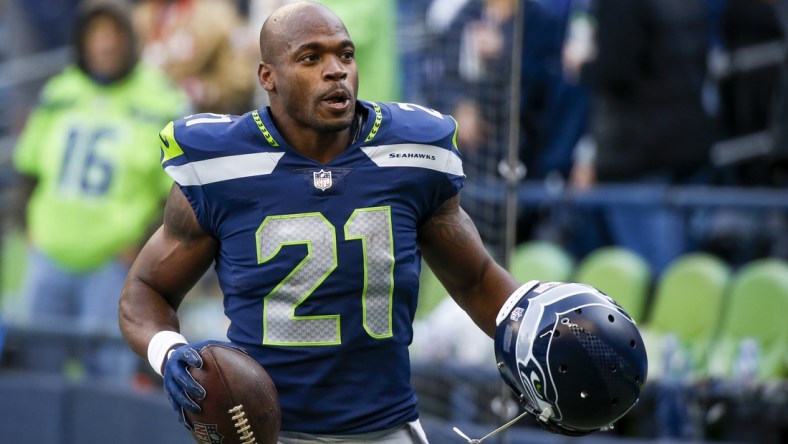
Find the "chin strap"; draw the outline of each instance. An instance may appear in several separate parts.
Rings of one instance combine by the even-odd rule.
[[[483,437],[479,439],[472,439],[467,436],[457,427],[453,427],[453,431],[468,441],[469,444],[479,444],[486,439],[508,428],[518,421],[530,413],[527,411],[521,414],[505,424],[499,427],[493,431]]]
[[[524,417],[529,415],[537,419],[537,423],[540,424],[543,429],[552,433],[576,437],[585,436],[598,430],[575,430],[560,425],[550,420],[553,414],[552,408],[548,407],[540,413],[527,404],[524,405],[525,411],[515,418],[499,427],[483,437],[478,439],[474,439],[470,438],[457,427],[453,427],[453,430],[470,444],[479,444],[486,439],[510,427]],[[613,428],[613,424],[607,427],[599,430],[609,430]]]
[[[543,429],[552,433],[574,437],[585,436],[598,430],[599,429],[585,430],[578,430],[569,428],[551,420],[554,414],[552,406],[547,407],[543,410],[541,412],[534,408],[526,402],[523,402],[521,397],[521,404],[528,414],[536,418],[537,422]]]

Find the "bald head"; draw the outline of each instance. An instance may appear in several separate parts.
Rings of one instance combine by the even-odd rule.
[[[261,58],[264,63],[276,64],[281,56],[286,53],[292,40],[305,33],[325,30],[322,32],[342,32],[347,33],[347,29],[341,19],[334,13],[322,4],[306,1],[301,1],[278,8],[265,20],[260,33],[260,48]]]

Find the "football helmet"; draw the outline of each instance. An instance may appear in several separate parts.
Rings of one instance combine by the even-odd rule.
[[[644,386],[647,374],[647,355],[640,333],[631,317],[611,298],[591,286],[575,283],[531,281],[519,288],[505,303],[499,311],[494,344],[497,365],[503,379],[514,392],[525,411],[535,417],[543,428],[554,433],[577,436],[609,428],[635,405]]]

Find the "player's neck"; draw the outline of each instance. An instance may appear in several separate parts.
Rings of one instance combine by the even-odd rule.
[[[362,115],[357,112],[350,127],[338,131],[330,132],[320,131],[313,128],[296,128],[292,127],[286,128],[277,128],[289,145],[302,155],[317,162],[325,164],[340,155],[352,144],[356,141],[363,125]],[[275,126],[278,120],[272,116]]]
[[[325,133],[310,131],[306,134],[302,133],[295,144],[290,144],[292,148],[304,156],[317,162],[325,164],[343,153],[350,144],[351,137],[349,128],[339,132],[331,133]]]

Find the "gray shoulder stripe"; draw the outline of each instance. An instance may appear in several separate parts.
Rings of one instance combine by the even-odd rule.
[[[464,177],[461,158],[453,151],[432,145],[412,144],[393,144],[391,145],[369,146],[361,148],[374,163],[380,167],[409,167],[424,168]]]
[[[256,153],[250,154],[222,157],[200,161],[191,162],[183,165],[172,165],[165,167],[165,171],[171,176],[176,183],[186,186],[201,185],[246,177],[270,174],[276,166],[284,153]]]

